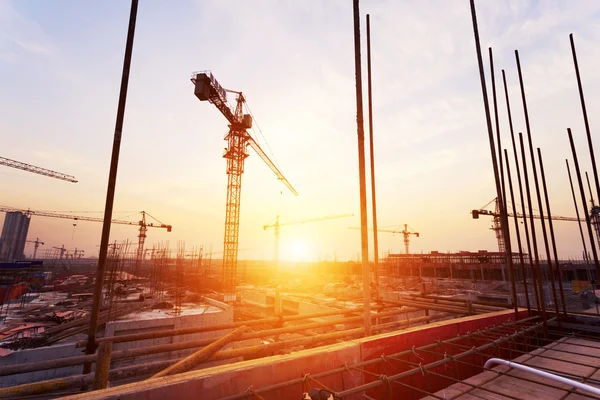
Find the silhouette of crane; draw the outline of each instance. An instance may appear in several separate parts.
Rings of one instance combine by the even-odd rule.
[[[404,230],[392,229],[382,229],[378,228],[376,232],[380,232],[396,234],[403,234],[403,240],[406,254],[409,254],[410,235],[414,235],[419,238],[420,233],[414,231],[411,227],[404,223]],[[359,230],[362,228],[356,227],[351,227],[348,229]],[[373,231],[373,229],[369,227],[369,231]]]
[[[199,100],[211,102],[225,117],[229,123],[229,130],[224,139],[228,142],[223,157],[227,159],[227,167],[226,171],[228,178],[225,222],[222,288],[225,302],[235,301],[235,282],[237,266],[240,209],[241,179],[244,169],[244,162],[249,155],[247,151],[247,146],[251,146],[254,150],[294,195],[299,195],[289,182],[246,130],[252,128],[252,115],[243,113],[243,108],[246,102],[242,92],[225,89],[219,84],[210,71],[200,71],[192,74],[191,80],[194,85],[194,93]],[[235,110],[231,109],[227,101],[227,92],[237,94]]]
[[[263,226],[263,230],[267,230],[269,228],[274,228],[275,242],[275,249],[274,260],[277,266],[279,263],[279,249],[280,227],[283,226],[294,225],[308,223],[317,222],[327,220],[342,218],[354,216],[353,212],[347,214],[337,215],[314,218],[296,221],[287,222],[281,223],[279,221],[279,215],[276,216],[274,223]]]

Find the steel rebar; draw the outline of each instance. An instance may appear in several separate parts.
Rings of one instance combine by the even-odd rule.
[[[595,185],[597,194],[597,198],[598,198],[600,202],[600,186],[593,146],[585,101],[581,79],[577,58],[574,41],[572,32],[569,36],[576,75],[582,111],[587,138],[590,155],[594,177]],[[600,276],[596,278],[600,280]]]
[[[379,272],[378,235],[377,213],[376,202],[375,169],[374,154],[373,120],[372,99],[372,80],[371,57],[370,15],[366,14],[367,50],[367,60],[368,100],[369,122],[370,160],[371,186],[373,229],[374,266],[375,296],[378,301],[380,298],[380,291],[379,287],[380,283]]]
[[[138,4],[138,0],[132,0],[130,14],[129,23],[123,67],[113,144],[109,174],[108,186],[107,191],[99,256],[95,287],[88,334],[88,342],[85,353],[89,355],[94,353],[96,349],[96,344],[95,340],[102,295],[104,279],[104,274],[106,267],[107,255],[116,186],[116,182],[122,133],[124,118],[131,61]],[[91,364],[85,364],[83,372],[85,375],[91,371]]]
[[[587,204],[586,200],[585,193],[578,160],[577,153],[574,142],[571,129],[567,127],[567,131],[572,152],[574,165],[576,170],[576,175],[578,182],[584,211],[589,238],[596,271],[596,284],[600,276],[600,265],[592,231],[592,226],[590,216],[587,208],[585,205]],[[597,287],[594,285],[594,289]]]
[[[357,112],[356,116],[357,126],[358,152],[359,178],[360,198],[361,236],[361,253],[362,263],[364,320],[365,334],[370,336],[371,332],[370,305],[370,285],[371,281],[370,276],[370,270],[368,254],[368,235],[367,212],[366,178],[365,167],[365,150],[363,108],[361,55],[360,30],[360,23],[359,0],[353,0],[354,34],[355,69],[356,89],[356,98]]]
[[[510,244],[510,237],[507,224],[506,212],[502,198],[502,191],[494,142],[494,138],[489,104],[482,56],[474,0],[470,1],[475,44],[477,56],[480,79],[487,129],[495,181],[496,191],[500,205],[501,223],[506,249],[506,256],[509,267],[512,271],[512,252]],[[515,301],[514,307],[515,315],[518,315],[518,306]],[[513,287],[513,293],[516,293],[514,279],[511,283]]]
[[[536,289],[535,282],[534,268],[531,256],[531,246],[529,234],[528,223],[525,210],[525,204],[522,183],[521,175],[518,158],[513,126],[512,115],[510,104],[509,93],[507,85],[505,70],[502,70],[503,83],[510,131],[514,158],[520,197],[526,241],[529,258],[528,262],[532,280],[534,296],[538,310],[540,309],[540,303],[538,293]],[[527,273],[522,250],[523,248],[520,236],[520,231],[517,216],[515,223],[515,228],[517,235],[517,239],[520,255],[520,259],[522,266],[524,287],[528,309],[530,309],[530,303],[529,299],[527,278],[526,277]],[[516,216],[517,213],[516,208],[516,204],[513,199],[513,211]]]
[[[549,200],[545,176],[542,154],[540,148],[537,148],[543,192],[545,200],[548,221],[550,236],[554,259],[554,264],[558,280],[558,284],[560,293],[560,298],[564,316],[567,317],[567,311],[562,282],[562,276],[557,251],[555,238],[552,219],[552,215]],[[549,263],[550,272],[554,275],[554,272]]]
[[[526,302],[527,308],[529,312],[531,309],[528,294],[525,265],[523,258],[520,236],[518,224],[518,219],[516,210],[512,180],[508,155],[507,149],[504,149],[505,163],[506,164],[507,178],[509,185],[509,190],[511,201],[513,205],[513,215],[517,238],[519,252],[522,269],[523,280]],[[514,301],[517,301],[518,297],[516,292],[513,295],[515,299]]]

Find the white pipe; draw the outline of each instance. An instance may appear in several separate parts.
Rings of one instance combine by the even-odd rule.
[[[490,369],[491,366],[495,364],[500,364],[508,366],[512,368],[519,369],[543,377],[562,383],[572,386],[576,388],[590,392],[596,395],[600,396],[600,390],[599,388],[556,375],[527,366],[502,359],[496,358],[491,358],[486,361],[484,365],[484,369]]]

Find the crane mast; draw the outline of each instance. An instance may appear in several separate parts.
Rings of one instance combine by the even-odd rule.
[[[238,249],[241,189],[241,178],[244,171],[244,161],[249,155],[246,148],[250,145],[282,182],[296,195],[298,194],[287,180],[246,130],[252,128],[252,116],[243,113],[243,107],[245,100],[243,93],[224,89],[209,70],[193,73],[191,80],[194,85],[194,93],[200,101],[207,101],[213,104],[225,117],[229,122],[229,130],[224,139],[228,142],[223,156],[227,161],[226,171],[228,178],[227,189],[222,278],[222,288],[225,302],[235,301],[235,292]],[[227,102],[227,92],[237,93],[235,110],[231,110]]]

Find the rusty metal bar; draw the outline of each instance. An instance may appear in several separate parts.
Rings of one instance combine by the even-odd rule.
[[[370,23],[370,15],[366,14],[366,21],[367,49],[367,65],[368,95],[369,127],[370,157],[371,186],[373,229],[374,266],[375,294],[376,300],[380,299],[379,265],[378,242],[378,227],[377,218],[376,197],[375,174],[374,149],[373,122],[372,97],[372,81],[371,58],[371,46]]]
[[[507,149],[504,149],[504,153],[507,173],[507,177],[509,184],[509,189],[511,201],[513,205],[513,214],[515,227],[522,270],[524,288],[527,308],[529,312],[531,310],[528,294],[525,265],[524,263],[521,244],[518,222],[517,212],[516,210],[512,180],[508,155]],[[513,302],[518,304],[518,293],[513,292]]]
[[[507,252],[508,268],[509,278],[513,295],[513,306],[515,310],[515,316],[518,312],[519,306],[516,301],[517,297],[517,290],[516,279],[512,255],[512,243],[510,243],[510,227],[508,221],[508,205],[506,202],[506,184],[504,178],[504,169],[502,161],[502,141],[500,135],[500,121],[498,117],[498,103],[496,93],[496,80],[494,68],[494,58],[492,54],[492,47],[489,48],[490,60],[490,67],[492,82],[492,98],[494,106],[494,119],[496,123],[496,138],[498,150],[498,167],[500,170],[500,181],[502,185],[502,202],[503,206],[499,210],[504,210],[505,216],[500,215],[502,225],[507,225],[503,229],[505,237]]]
[[[533,250],[533,254],[535,262],[535,272],[537,276],[537,287],[539,303],[538,303],[541,309],[542,318],[545,322],[547,319],[545,305],[545,299],[541,274],[541,269],[539,259],[533,214],[533,209],[527,169],[527,161],[525,153],[525,149],[522,132],[519,132],[519,140],[520,144],[524,179],[525,183],[526,195],[529,213],[530,222],[529,225],[531,229],[531,235]],[[546,330],[548,328],[544,325]]]
[[[362,80],[360,30],[360,23],[359,0],[353,0],[354,36],[355,70],[356,88],[356,98],[357,112],[356,116],[357,126],[358,154],[359,178],[360,209],[361,229],[361,244],[363,291],[364,321],[365,333],[368,337],[371,333],[370,302],[370,282],[371,284],[368,251],[368,234],[367,211],[366,177],[365,166],[365,153],[364,132],[363,109]]]
[[[596,248],[594,241],[590,216],[588,210],[586,206],[587,202],[586,201],[585,192],[583,184],[576,150],[571,130],[570,128],[567,128],[568,135],[572,152],[574,165],[576,170],[576,175],[578,182],[580,190],[584,212],[586,219],[586,224],[587,228],[593,257],[596,269],[596,286],[597,288],[597,283],[600,278],[600,265]]]
[[[588,281],[592,282],[592,276],[589,267],[591,263],[584,236],[581,221],[575,193],[572,178],[570,169],[568,159],[565,159],[571,190],[577,219],[584,252],[584,258],[586,261],[586,269],[588,273]]]
[[[506,211],[503,201],[503,193],[502,191],[494,142],[494,138],[489,104],[484,70],[476,14],[474,0],[470,0],[475,44],[477,56],[484,108],[489,142],[495,181],[496,191],[499,204],[502,223],[501,223],[506,249],[507,263],[512,270],[512,252],[510,244],[510,236],[507,224]],[[518,307],[515,303],[514,307],[515,313],[515,319],[518,312]],[[513,286],[513,291],[515,290]]]
[[[138,0],[132,0],[122,75],[120,91],[110,166],[103,225],[94,293],[87,341],[86,354],[90,355],[95,353],[96,347],[96,331],[98,327],[98,318],[101,304],[104,281],[104,275],[106,267],[108,246],[113,209],[120,149],[128,86],[130,68],[135,30],[137,12],[138,4]],[[83,374],[91,372],[91,364],[85,364]]]
[[[563,313],[566,318],[567,314],[567,310],[564,295],[562,281],[562,276],[556,246],[554,231],[553,227],[551,210],[549,201],[542,156],[541,149],[537,148],[538,157],[539,161],[543,192],[545,200],[551,241],[553,252],[555,268],[558,275],[558,283],[560,294],[561,304],[563,309]],[[549,264],[550,271],[554,276],[554,272]]]
[[[513,126],[512,115],[510,106],[509,93],[507,85],[505,70],[502,70],[502,74],[506,105],[514,157],[520,196],[522,208],[523,220],[529,255],[531,254],[531,248],[525,210],[525,204],[523,196],[523,191],[522,184],[515,139]],[[524,288],[525,292],[527,308],[531,309],[528,291],[528,285],[526,277],[527,273],[523,256],[522,244],[520,234],[516,206],[512,192],[512,182],[509,177],[509,183],[511,187],[511,197],[513,205],[513,210],[517,240],[519,250],[519,254],[522,268]],[[539,308],[539,301],[535,287],[535,278],[533,272],[533,266],[530,255],[529,259],[530,270],[533,281],[533,287],[536,300]],[[507,159],[507,168],[509,175],[508,161]]]
[[[426,299],[443,301],[448,302],[453,302],[465,304],[468,300],[464,299],[441,297],[443,296],[416,294],[410,294],[410,297],[421,298]],[[512,308],[510,304],[505,303],[484,301],[479,301],[469,300],[472,304],[476,306],[488,306],[496,309],[495,312],[501,309]]]
[[[463,309],[458,307],[454,307],[441,305],[437,305],[433,303],[423,303],[417,302],[413,300],[397,300],[385,299],[384,302],[385,303],[401,306],[409,306],[421,308],[425,308],[431,310],[444,312],[448,312],[458,314],[464,314],[466,315],[470,313],[467,308]],[[483,312],[489,312],[488,310]]]
[[[552,263],[550,254],[547,234],[539,186],[539,182],[538,177],[532,141],[532,137],[530,125],[526,98],[520,61],[518,50],[515,50],[515,55],[518,73],[525,120],[526,124],[526,130],[529,147],[531,166],[538,203],[540,218],[542,229],[542,233],[547,259],[552,290],[552,295],[554,303],[556,315],[559,313],[558,304],[555,287],[554,276],[552,272]],[[534,231],[533,226],[533,215],[530,215],[531,221],[532,231]],[[539,267],[539,272],[541,276],[541,267]],[[543,293],[543,284],[541,287]]]
[[[573,59],[576,75],[582,111],[587,138],[591,161],[594,175],[595,185],[597,193],[597,197],[600,202],[600,186],[593,146],[585,101],[579,68],[577,58],[574,41],[573,34],[569,35]],[[600,280],[600,276],[597,276],[596,280]]]
[[[211,358],[214,354],[225,346],[232,342],[239,340],[248,327],[242,326],[185,358],[182,360],[152,376],[154,378],[163,377],[189,371],[201,363]]]
[[[108,387],[109,379],[109,373],[111,361],[112,343],[110,342],[104,342],[99,346],[98,351],[94,381],[94,390],[104,389]]]

